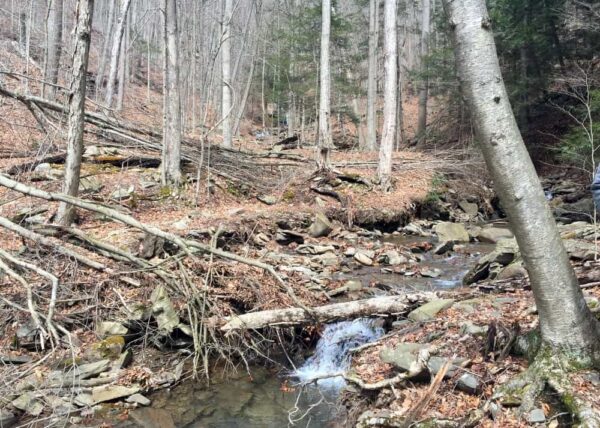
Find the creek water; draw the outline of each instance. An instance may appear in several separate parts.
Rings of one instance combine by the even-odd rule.
[[[374,320],[360,319],[329,324],[325,326],[312,356],[302,365],[287,373],[271,371],[262,367],[251,367],[251,378],[243,368],[237,373],[224,373],[221,379],[213,377],[213,385],[207,386],[198,382],[189,381],[171,390],[158,392],[151,397],[153,401],[151,408],[139,409],[132,411],[128,422],[119,426],[129,427],[250,428],[311,427],[318,428],[344,426],[333,422],[337,413],[336,400],[346,383],[339,377],[310,381],[330,374],[342,372],[350,366],[350,349],[374,341],[385,332]],[[469,244],[450,256],[433,256],[426,253],[417,267],[438,269],[442,272],[438,278],[423,278],[391,273],[383,273],[377,268],[361,268],[348,274],[341,274],[340,279],[359,279],[365,284],[376,284],[375,288],[381,295],[393,288],[422,289],[454,288],[461,285],[462,277],[477,261],[481,254],[489,251],[493,246],[478,244]],[[405,245],[411,243],[404,238],[394,243]],[[410,238],[414,241],[425,240],[421,238]],[[377,288],[377,284],[385,284],[385,287]]]

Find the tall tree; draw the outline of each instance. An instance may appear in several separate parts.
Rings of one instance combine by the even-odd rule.
[[[377,51],[379,36],[379,0],[370,0],[369,5],[369,12],[368,65],[367,90],[367,133],[366,144],[367,150],[372,151],[376,150],[377,130],[376,105],[377,91]]]
[[[543,353],[539,352],[529,372],[537,379],[533,392],[540,392],[549,377],[566,368],[589,366],[600,361],[600,325],[588,309],[533,165],[516,123],[501,73],[485,0],[443,0],[449,18],[455,49],[456,64],[463,94],[472,113],[476,131],[485,160],[501,202],[507,214],[528,270],[539,318]]]
[[[322,20],[320,54],[320,88],[319,111],[319,126],[317,156],[317,165],[320,170],[330,170],[330,152],[333,146],[330,123],[330,116],[331,112],[330,105],[330,87],[331,83],[330,68],[330,42],[331,20],[331,0],[322,0]]]
[[[397,91],[398,87],[397,76],[397,29],[396,25],[397,9],[397,0],[385,0],[384,5],[384,105],[383,113],[384,118],[379,157],[378,176],[381,188],[385,191],[389,191],[391,187],[392,157],[396,137],[397,117]]]
[[[112,105],[119,66],[122,40],[127,20],[127,14],[132,0],[118,0],[120,3],[115,30],[113,36],[113,40],[110,58],[110,65],[105,98],[105,105],[110,108]]]
[[[58,76],[60,60],[62,49],[63,19],[63,0],[50,0],[48,4],[48,11],[46,23],[46,47],[44,69],[44,81],[48,83],[43,85],[43,96],[51,100],[55,98],[56,90],[56,85],[58,82]]]
[[[222,20],[222,38],[221,50],[222,68],[222,120],[223,146],[227,148],[232,148],[232,92],[231,69],[231,23],[233,10],[232,7],[232,0],[224,0],[224,8]]]
[[[178,40],[179,36],[177,18],[177,0],[164,0],[165,21],[164,36],[164,54],[165,58],[164,73],[164,115],[163,146],[161,176],[162,184],[168,186],[178,186],[181,181],[181,138],[182,134],[181,121],[181,106],[179,82],[179,51]]]
[[[68,101],[69,109],[67,121],[68,130],[67,139],[67,155],[65,167],[65,180],[63,188],[64,193],[71,196],[78,196],[81,166],[83,151],[84,118],[86,90],[86,77],[90,50],[93,7],[94,0],[78,0],[76,10],[75,44],[73,56],[72,73],[69,89]],[[62,225],[68,226],[75,220],[75,211],[73,206],[61,202],[58,209],[57,222]]]
[[[431,7],[430,0],[423,0],[422,4],[421,35],[420,43],[421,47],[420,57],[421,65],[421,75],[419,81],[418,117],[417,136],[423,139],[426,131],[427,121],[428,85],[429,87],[427,64],[427,58],[429,54],[430,22],[431,21],[430,17]]]

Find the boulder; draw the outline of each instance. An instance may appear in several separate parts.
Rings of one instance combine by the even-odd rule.
[[[510,265],[513,261],[521,259],[517,241],[514,239],[502,239],[498,241],[494,250],[490,253],[482,257],[474,267],[469,270],[463,279],[463,285],[469,285],[489,277],[493,267],[495,267],[496,272],[499,274],[503,266]]]
[[[481,384],[478,378],[472,374],[468,373],[464,373],[457,381],[457,388],[465,392],[472,394],[478,394],[481,390]]]
[[[176,310],[175,309],[173,304],[170,299],[166,288],[159,284],[152,293],[150,299],[152,303],[152,312],[157,321],[159,329],[163,332],[169,334],[180,324],[180,319]]]
[[[128,328],[122,324],[118,322],[108,321],[104,321],[98,323],[96,327],[96,332],[101,338],[105,338],[109,336],[125,336],[128,332]]]
[[[432,235],[430,233],[424,230],[422,226],[416,223],[411,223],[401,229],[403,232],[407,234],[415,235],[423,237],[427,237]]]
[[[415,343],[400,343],[392,349],[388,348],[384,348],[380,353],[380,357],[383,362],[390,364],[399,369],[405,371],[409,371],[414,368],[418,361],[418,355],[421,350],[427,348],[427,345]]]
[[[308,232],[310,236],[316,238],[325,236],[329,235],[332,231],[333,227],[330,221],[324,213],[318,212],[315,216],[314,220],[309,228]]]
[[[37,398],[35,396],[33,392],[26,392],[11,402],[12,406],[18,409],[23,411],[29,415],[34,416],[38,416],[44,411],[44,406],[42,402]]]
[[[373,264],[373,260],[368,255],[361,251],[359,251],[354,255],[354,259],[361,264],[367,266],[372,266]]]
[[[502,280],[523,278],[527,277],[528,273],[521,261],[517,261],[512,263],[501,270],[497,275],[497,279]]]
[[[561,204],[553,209],[554,216],[559,220],[565,223],[568,223],[582,221],[590,221],[593,217],[595,206],[592,198],[585,198],[576,202]]]
[[[484,243],[491,243],[496,244],[502,239],[509,239],[514,238],[513,234],[510,230],[505,228],[488,227],[482,229],[478,234],[477,238]]]
[[[446,242],[450,241],[455,242],[469,242],[470,238],[468,233],[463,224],[457,223],[446,222],[442,222],[435,225],[433,229],[438,236],[439,242]]]
[[[11,428],[16,425],[17,421],[17,417],[11,412],[5,409],[0,409],[0,427],[5,428]]]
[[[597,251],[596,246],[593,242],[575,239],[568,239],[563,241],[564,245],[567,252],[572,259],[581,260],[593,260],[595,257]]]
[[[81,177],[79,187],[79,192],[83,194],[94,194],[100,192],[104,186],[101,181],[97,178],[93,177]]]
[[[416,322],[425,321],[433,319],[439,312],[450,307],[454,304],[454,300],[450,299],[437,299],[429,302],[423,305],[409,313],[408,318]]]
[[[546,417],[544,412],[542,408],[537,408],[530,411],[527,415],[527,421],[532,424],[543,423],[546,421]]]
[[[466,201],[467,200],[461,200],[458,204],[459,206],[467,215],[471,217],[475,217],[478,215],[479,209],[478,205],[474,203]]]
[[[123,188],[121,187],[112,192],[110,196],[113,200],[117,201],[121,201],[130,198],[134,191],[134,186],[130,186],[129,188]]]
[[[442,255],[453,250],[455,245],[456,244],[452,241],[446,241],[439,244],[435,247],[434,246],[433,253],[436,255]]]

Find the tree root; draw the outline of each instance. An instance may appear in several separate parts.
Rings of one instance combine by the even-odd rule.
[[[536,402],[547,387],[557,392],[562,402],[567,408],[571,414],[578,422],[577,426],[582,427],[596,428],[600,427],[600,411],[591,407],[583,400],[578,397],[568,378],[568,373],[576,371],[581,368],[573,363],[573,359],[564,353],[552,349],[544,343],[540,349],[536,357],[529,368],[512,380],[498,388],[492,398],[505,406],[519,406],[518,413],[523,416],[528,413],[536,406]]]

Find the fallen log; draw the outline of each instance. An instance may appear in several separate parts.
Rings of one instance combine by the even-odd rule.
[[[247,329],[258,329],[266,327],[295,325],[316,322],[326,323],[339,320],[366,317],[378,315],[388,315],[405,314],[415,307],[415,303],[423,303],[434,298],[434,294],[421,293],[417,294],[379,297],[348,302],[338,303],[312,308],[312,314],[307,314],[303,308],[287,308],[248,313],[226,318],[227,323],[221,327],[221,331],[227,331]]]

